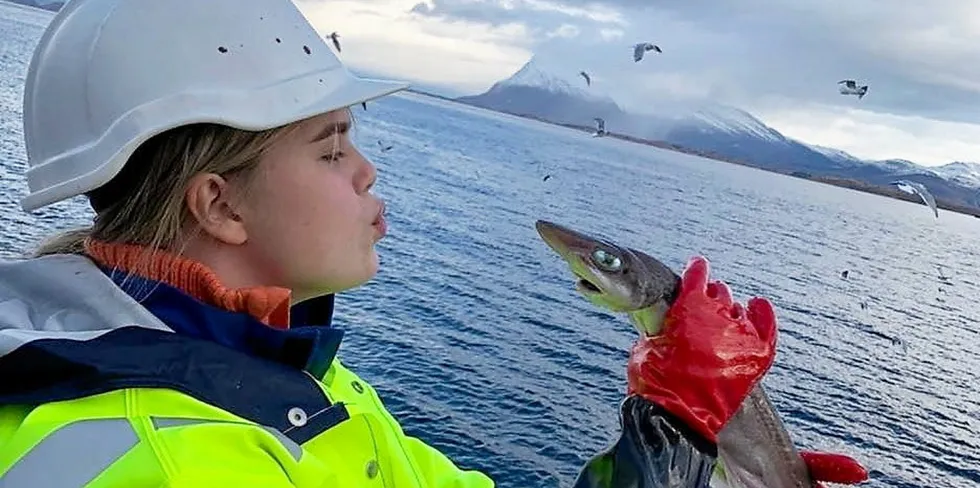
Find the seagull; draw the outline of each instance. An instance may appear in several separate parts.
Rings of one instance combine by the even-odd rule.
[[[589,75],[584,71],[580,71],[580,73],[579,73],[585,80],[587,84],[587,85],[591,86],[591,79]]]
[[[659,53],[663,53],[660,47],[656,45],[649,43],[645,42],[643,43],[638,43],[633,46],[633,54],[634,62],[638,62],[643,59],[645,52],[653,50]]]
[[[387,146],[382,143],[382,141],[378,140],[377,143],[382,152],[386,152],[392,149],[394,145],[387,145]]]
[[[911,194],[915,194],[919,196],[925,204],[931,208],[936,218],[938,218],[938,211],[936,202],[934,197],[923,184],[917,182],[906,180],[897,180],[890,183],[896,185],[901,191]]]
[[[940,281],[947,285],[952,285],[951,281],[951,277],[944,274],[943,269],[941,265],[937,265],[936,264],[939,275],[938,277]],[[940,287],[940,291],[944,291],[941,289]]]
[[[341,46],[339,40],[339,34],[335,31],[328,36],[328,38],[332,39],[333,44],[338,52],[342,51],[341,50]]]
[[[593,135],[593,137],[601,137],[607,134],[605,127],[605,120],[599,117],[593,119],[596,123],[596,131]]]
[[[361,102],[362,109],[366,111],[367,109],[366,102]]]
[[[857,86],[855,80],[848,79],[839,81],[838,84],[840,85],[839,90],[842,95],[857,95],[859,100],[868,92],[868,85]]]

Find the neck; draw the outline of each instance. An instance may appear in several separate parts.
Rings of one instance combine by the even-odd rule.
[[[85,242],[85,251],[91,258],[104,267],[138,275],[145,278],[166,283],[210,305],[230,311],[245,312],[268,325],[278,328],[288,328],[291,290],[281,287],[261,285],[257,277],[248,274],[248,268],[232,256],[227,258],[216,252],[205,252],[190,245],[190,253],[185,252],[180,255],[161,250],[152,250],[143,246],[103,242],[90,239]]]
[[[264,276],[260,268],[254,265],[244,254],[243,246],[222,246],[212,242],[207,242],[200,239],[192,239],[180,251],[180,256],[189,260],[200,263],[213,272],[220,280],[224,286],[234,289],[261,288],[267,287],[273,281]]]

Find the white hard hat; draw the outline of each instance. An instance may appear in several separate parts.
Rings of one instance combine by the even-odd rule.
[[[406,83],[358,78],[349,72],[291,0],[70,0],[55,16],[40,39],[27,74],[24,98],[24,131],[28,160],[28,194],[20,204],[29,211],[97,189],[115,176],[139,144],[161,132],[188,123],[211,122],[247,130],[265,130],[383,96],[409,87]]]

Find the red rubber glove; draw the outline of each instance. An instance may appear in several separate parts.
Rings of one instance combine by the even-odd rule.
[[[641,338],[633,346],[627,367],[628,393],[638,395],[661,406],[712,442],[717,443],[717,434],[738,408],[749,392],[769,369],[774,361],[777,329],[774,311],[767,300],[760,298],[749,300],[747,309],[733,302],[727,285],[718,281],[708,283],[709,263],[704,257],[693,257],[683,272],[678,296],[666,315],[661,333],[657,336]]]
[[[825,488],[820,482],[829,482],[843,484],[858,484],[868,479],[868,472],[858,461],[846,455],[811,451],[800,451],[800,455],[809,469],[811,478],[814,482],[815,488]]]

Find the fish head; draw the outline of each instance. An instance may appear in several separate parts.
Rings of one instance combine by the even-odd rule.
[[[564,260],[572,273],[577,279],[576,290],[593,304],[614,312],[635,312],[653,307],[662,308],[673,302],[679,283],[679,277],[665,265],[649,255],[631,248],[623,247],[597,237],[591,236],[551,222],[539,220],[535,223],[537,231],[544,242]]]

